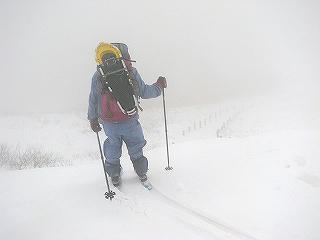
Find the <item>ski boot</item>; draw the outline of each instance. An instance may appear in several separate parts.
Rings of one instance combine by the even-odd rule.
[[[151,184],[148,180],[148,178],[146,174],[141,174],[143,175],[138,175],[139,177],[139,179],[141,183],[146,189],[150,190],[152,189],[152,185]]]
[[[111,177],[112,183],[115,187],[119,187],[121,182],[121,180],[120,176],[116,175],[116,176]]]
[[[141,174],[143,175],[138,175],[141,182],[146,182],[148,179],[146,174]]]

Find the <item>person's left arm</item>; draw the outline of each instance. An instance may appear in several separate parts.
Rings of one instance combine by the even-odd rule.
[[[133,72],[137,81],[139,88],[139,95],[142,99],[155,98],[161,95],[162,88],[160,86],[157,82],[151,85],[146,84],[142,79],[140,75],[136,69],[134,68],[133,67]]]

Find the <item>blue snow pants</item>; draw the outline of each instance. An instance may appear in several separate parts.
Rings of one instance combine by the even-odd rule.
[[[148,169],[148,162],[147,158],[143,156],[143,152],[142,149],[146,144],[141,126],[137,119],[131,119],[124,122],[118,123],[103,122],[102,124],[107,138],[104,143],[104,154],[106,158],[105,167],[106,167],[106,171],[110,177],[120,175],[120,171],[121,167],[120,162],[120,158],[122,154],[122,143],[125,143],[131,160],[135,171],[139,176],[146,173]]]

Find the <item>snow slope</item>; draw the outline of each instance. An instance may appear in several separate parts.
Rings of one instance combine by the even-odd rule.
[[[88,129],[86,120],[75,115],[27,116],[21,119],[14,116],[1,117],[1,121],[6,138],[0,140],[7,144],[16,144],[15,139],[8,136],[19,136],[19,144],[23,147],[28,144],[44,148],[48,151],[58,152],[73,160],[73,166],[23,170],[17,171],[0,170],[0,239],[204,239],[218,239],[313,240],[320,239],[320,232],[318,227],[320,202],[319,126],[320,114],[308,101],[285,100],[284,96],[256,99],[252,102],[233,103],[172,110],[168,112],[171,163],[174,169],[169,172],[165,171],[166,155],[163,126],[159,123],[163,113],[158,109],[148,110],[140,115],[148,142],[145,152],[150,161],[149,178],[155,188],[149,192],[140,185],[126,154],[122,158],[124,170],[122,191],[115,189],[116,195],[112,202],[103,198],[106,189],[95,137]]]

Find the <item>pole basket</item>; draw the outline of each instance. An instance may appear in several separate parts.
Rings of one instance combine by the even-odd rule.
[[[114,198],[115,194],[115,192],[110,190],[111,191],[107,192],[104,194],[106,199],[108,199],[112,200]]]
[[[170,166],[169,166],[164,169],[168,171],[170,170],[172,170],[174,169]]]

